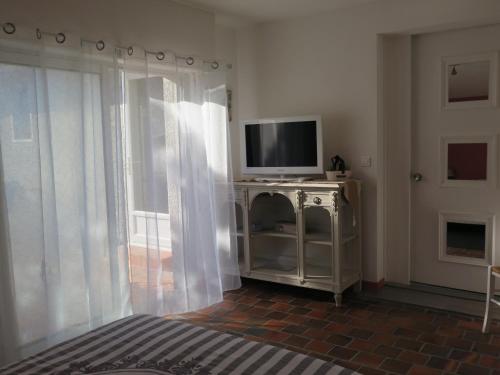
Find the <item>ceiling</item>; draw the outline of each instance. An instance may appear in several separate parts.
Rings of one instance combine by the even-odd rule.
[[[297,17],[311,15],[343,8],[347,8],[375,1],[377,0],[178,0],[179,2],[214,12],[220,17],[235,17],[244,22],[258,23],[276,20],[280,20]]]

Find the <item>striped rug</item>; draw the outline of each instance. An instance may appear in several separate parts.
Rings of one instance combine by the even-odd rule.
[[[99,374],[142,375],[159,374],[163,375],[216,374],[271,374],[275,375],[310,374],[355,374],[355,372],[306,355],[251,341],[232,335],[207,329],[180,321],[168,320],[148,315],[134,315],[117,321],[78,337],[60,344],[19,362],[0,368],[0,374],[7,375],[48,374],[62,375]]]

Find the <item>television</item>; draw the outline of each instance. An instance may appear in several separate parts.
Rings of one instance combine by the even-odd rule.
[[[242,174],[290,175],[323,174],[322,132],[321,116],[308,116],[252,120],[242,122],[240,131],[241,137]]]

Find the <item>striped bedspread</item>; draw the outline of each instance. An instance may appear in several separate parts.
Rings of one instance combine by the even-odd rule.
[[[34,356],[0,369],[0,374],[5,375],[45,374],[66,375],[93,374],[145,375],[158,374],[163,375],[214,374],[308,374],[356,374],[352,371],[302,354],[247,340],[240,337],[207,329],[176,320],[168,320],[148,315],[134,315],[107,325],[71,340],[60,344]]]

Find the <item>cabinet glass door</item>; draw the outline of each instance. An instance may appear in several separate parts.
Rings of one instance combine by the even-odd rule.
[[[260,193],[253,201],[250,212],[250,237],[251,271],[260,272],[276,276],[285,276],[296,277],[298,273],[297,240],[297,233],[296,214],[292,203],[288,197],[279,193]]]
[[[244,231],[243,210],[242,205],[238,202],[235,203],[236,227],[237,248],[238,252],[238,260],[240,271],[243,274],[245,271],[245,263],[244,240]]]
[[[304,265],[303,274],[305,279],[324,279],[331,280],[333,275],[332,265],[333,247],[333,233],[331,217],[329,211],[322,207],[304,207],[304,225],[305,229],[303,253],[304,253]]]

